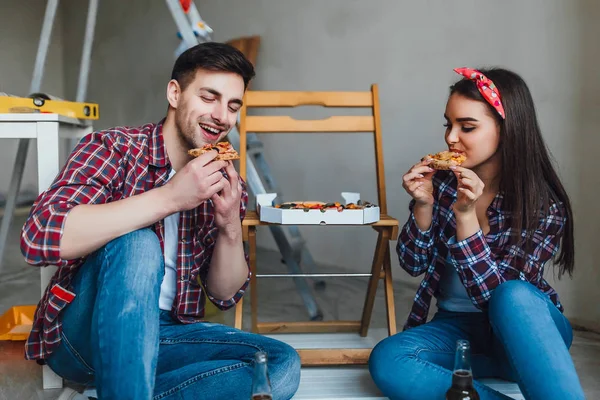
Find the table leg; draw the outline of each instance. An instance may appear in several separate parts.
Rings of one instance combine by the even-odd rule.
[[[16,202],[21,184],[25,166],[30,139],[20,139],[14,166],[6,203],[0,229],[0,272],[2,271],[3,263],[3,257],[9,230],[14,215],[14,211],[16,207]]]
[[[41,193],[49,188],[59,171],[59,124],[55,122],[39,122],[37,125],[37,153],[38,189],[39,193]],[[63,384],[62,378],[56,374],[45,364],[42,371],[43,383],[43,389],[62,388]],[[41,293],[43,294],[52,276],[57,268],[53,266],[48,266],[41,269]]]

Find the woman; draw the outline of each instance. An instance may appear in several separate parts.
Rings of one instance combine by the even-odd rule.
[[[424,275],[404,331],[384,340],[374,348],[369,363],[372,376],[383,393],[393,399],[443,399],[451,383],[456,340],[465,339],[471,342],[473,374],[475,378],[496,377],[516,381],[527,399],[583,399],[584,395],[568,349],[572,340],[572,329],[557,295],[543,277],[545,263],[554,257],[560,274],[572,275],[574,264],[573,218],[569,199],[551,163],[537,120],[533,100],[526,83],[515,73],[502,69],[480,70],[463,68],[455,70],[464,77],[451,88],[445,112],[446,126],[445,139],[449,149],[463,152],[467,161],[449,171],[436,171],[429,166],[431,160],[420,161],[403,176],[403,186],[411,197],[410,215],[399,236],[397,250],[401,266],[412,276]],[[504,395],[476,381],[475,387],[482,399],[510,399]],[[432,296],[436,297],[438,310],[430,322],[426,322]]]

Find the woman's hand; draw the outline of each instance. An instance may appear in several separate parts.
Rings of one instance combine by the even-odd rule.
[[[459,166],[451,168],[456,176],[458,183],[457,188],[458,192],[457,199],[453,206],[454,212],[457,213],[465,213],[475,211],[475,205],[477,201],[481,196],[485,185],[477,175],[471,170]]]
[[[430,160],[426,160],[420,162],[412,167],[403,177],[403,187],[410,196],[416,201],[417,205],[423,206],[424,205],[433,205],[434,201],[433,192],[433,185],[432,180],[435,170],[429,166]]]

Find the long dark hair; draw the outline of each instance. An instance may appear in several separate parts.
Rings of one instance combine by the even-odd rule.
[[[511,216],[511,226],[516,233],[512,238],[513,244],[521,239],[520,231],[526,230],[525,248],[531,247],[531,238],[535,230],[539,227],[540,219],[546,215],[553,203],[558,205],[561,214],[566,220],[563,233],[561,249],[555,260],[559,268],[559,277],[566,273],[571,277],[574,269],[574,242],[572,210],[568,196],[552,164],[549,152],[543,139],[537,119],[534,103],[528,87],[522,78],[513,72],[501,68],[479,69],[486,76],[494,82],[499,91],[506,116],[504,121],[493,107],[486,102],[473,81],[466,79],[460,80],[450,88],[450,95],[456,93],[471,99],[481,101],[488,106],[490,114],[494,116],[500,129],[500,139],[498,151],[501,157],[501,169],[500,190],[504,197],[504,203]]]

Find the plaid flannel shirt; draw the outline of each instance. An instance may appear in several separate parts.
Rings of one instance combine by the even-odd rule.
[[[147,124],[136,128],[120,127],[91,133],[82,139],[49,189],[38,197],[22,230],[21,241],[21,250],[27,262],[34,266],[57,265],[58,269],[52,278],[36,310],[32,330],[25,346],[25,358],[43,360],[60,344],[61,321],[58,314],[78,295],[72,292],[71,282],[85,258],[66,260],[60,257],[59,246],[67,213],[78,204],[99,204],[112,202],[142,193],[165,184],[171,170],[164,146],[161,120],[160,124]],[[225,310],[235,305],[242,297],[249,282],[250,272],[246,281],[233,298],[223,301],[211,296],[206,280],[212,254],[218,234],[214,221],[214,209],[210,199],[194,209],[180,213],[178,233],[177,291],[171,312],[182,323],[198,322],[204,315],[205,295],[220,309]],[[151,226],[159,239],[164,254],[164,219]],[[240,207],[240,217],[244,219],[248,198],[245,182],[241,181],[243,188]]]
[[[416,223],[413,212],[414,200],[409,205],[410,215],[399,235],[397,245],[400,266],[412,276],[425,275],[416,293],[411,311],[405,325],[406,329],[426,323],[432,297],[436,294],[441,276],[446,265],[448,256],[457,272],[473,304],[484,311],[494,289],[503,282],[517,279],[530,282],[548,296],[562,313],[563,309],[556,292],[543,277],[544,264],[558,252],[565,221],[564,215],[557,204],[552,205],[533,234],[531,251],[526,252],[522,243],[510,244],[509,240],[514,231],[510,226],[510,213],[502,208],[503,195],[498,194],[487,209],[490,230],[486,236],[481,230],[464,240],[449,244],[450,240],[456,233],[456,220],[451,207],[456,200],[457,195],[455,174],[446,172],[437,172],[433,179],[435,199],[431,227],[426,231],[421,231]]]

